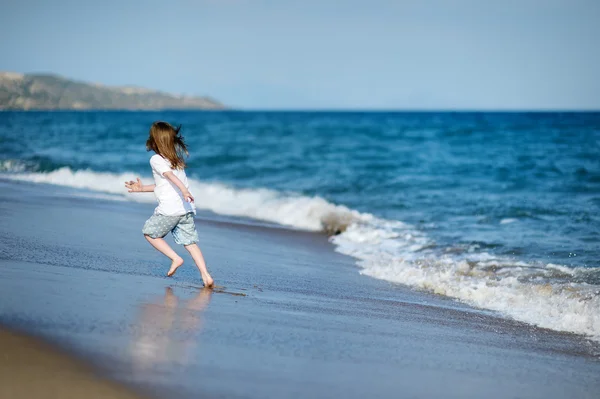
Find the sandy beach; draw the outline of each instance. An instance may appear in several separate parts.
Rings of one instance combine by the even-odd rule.
[[[476,309],[450,299],[363,276],[350,257],[335,253],[326,236],[204,213],[196,215],[201,246],[218,288],[206,291],[191,259],[185,254],[185,263],[171,279],[164,277],[169,264],[144,241],[141,226],[154,209],[151,204],[109,201],[73,189],[0,180],[0,324],[34,339],[1,331],[0,397],[46,397],[44,388],[51,371],[61,370],[62,379],[53,380],[54,385],[68,393],[59,397],[79,397],[78,390],[105,392],[104,397],[135,397],[116,384],[122,384],[142,395],[159,398],[225,397],[230,398],[332,397],[481,398],[597,398],[600,394],[600,351],[597,344],[581,336],[551,331],[502,318],[493,312]],[[85,385],[70,384],[73,378]]]
[[[100,399],[104,398],[127,399],[141,398],[122,386],[97,376],[88,365],[69,356],[38,340],[16,334],[10,331],[0,330],[0,351],[2,358],[0,365],[0,398],[81,398]]]

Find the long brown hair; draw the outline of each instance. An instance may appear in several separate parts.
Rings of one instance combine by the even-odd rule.
[[[149,137],[146,143],[146,147],[148,151],[152,150],[166,159],[170,162],[173,169],[183,169],[186,165],[184,156],[189,155],[188,150],[183,138],[179,133],[181,125],[176,128],[166,122],[158,121],[153,123],[150,129]]]

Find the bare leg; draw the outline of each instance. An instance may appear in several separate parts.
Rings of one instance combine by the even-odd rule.
[[[184,261],[168,244],[164,239],[160,238],[152,238],[147,235],[144,236],[150,244],[156,249],[173,261],[167,275],[169,278],[174,274],[178,267],[182,265]]]
[[[201,274],[205,287],[213,287],[214,281],[210,275],[207,269],[204,258],[200,249],[197,244],[186,245],[185,247],[192,257],[196,264]]]

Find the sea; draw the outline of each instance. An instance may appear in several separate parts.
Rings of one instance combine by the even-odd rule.
[[[0,178],[73,187],[77,195],[117,201],[155,201],[151,194],[128,194],[122,182],[139,176],[147,185],[152,182],[145,143],[151,123],[160,119],[179,126],[190,150],[187,171],[197,208],[242,221],[257,221],[281,228],[304,230],[328,235],[334,250],[355,258],[358,272],[366,278],[375,278],[452,298],[499,315],[541,327],[580,334],[600,341],[600,112],[261,112],[255,111],[61,112],[0,112]]]

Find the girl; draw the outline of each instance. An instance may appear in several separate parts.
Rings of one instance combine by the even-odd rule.
[[[150,161],[155,184],[149,185],[143,185],[140,180],[125,182],[126,187],[130,193],[141,192],[154,192],[157,199],[158,205],[153,214],[146,222],[142,230],[146,239],[153,247],[172,260],[167,276],[172,276],[183,263],[183,259],[175,252],[163,238],[171,232],[176,243],[183,245],[193,258],[200,272],[205,286],[212,287],[214,282],[207,269],[202,253],[197,244],[198,237],[193,218],[196,212],[193,197],[188,188],[189,186],[185,171],[184,154],[188,155],[187,147],[182,137],[179,133],[180,127],[176,128],[165,122],[154,122],[150,129],[149,137],[146,143],[147,150],[155,152]]]

